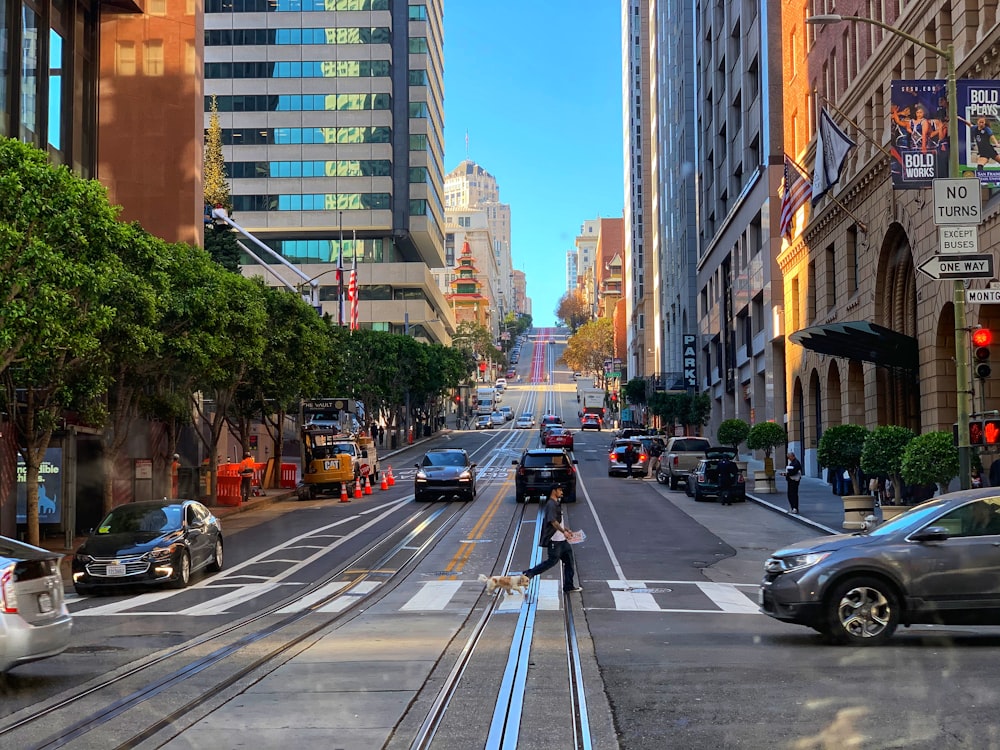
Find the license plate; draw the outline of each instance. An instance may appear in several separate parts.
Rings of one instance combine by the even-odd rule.
[[[47,593],[41,593],[38,597],[38,611],[43,614],[52,611],[53,607],[51,595]]]
[[[109,564],[106,569],[106,575],[111,576],[124,576],[126,573],[126,569],[125,565],[121,564]]]
[[[541,470],[540,473],[540,477],[544,479],[546,478],[550,478],[551,474],[551,471],[547,470]]]

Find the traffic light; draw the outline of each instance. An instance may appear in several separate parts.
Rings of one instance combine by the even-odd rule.
[[[994,418],[983,419],[983,444],[993,446],[1000,445],[1000,419]]]
[[[974,419],[969,420],[969,446],[980,446],[984,444],[984,420]]]
[[[976,377],[982,379],[988,378],[991,374],[990,357],[990,345],[992,342],[992,334],[990,330],[985,328],[978,328],[972,334],[972,340],[974,364],[974,372]]]

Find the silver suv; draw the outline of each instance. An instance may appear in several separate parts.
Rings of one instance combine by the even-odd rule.
[[[866,533],[845,534],[809,540],[777,551],[765,562],[765,573],[759,592],[760,611],[777,619],[811,627],[838,644],[878,645],[890,637],[899,624],[1000,625],[1000,553],[1000,487],[958,491],[932,499]]]

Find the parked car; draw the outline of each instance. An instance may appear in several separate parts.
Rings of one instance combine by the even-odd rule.
[[[661,459],[656,478],[661,484],[668,484],[671,490],[676,490],[680,481],[688,485],[690,475],[696,468],[700,460],[705,457],[705,451],[712,447],[709,439],[696,436],[676,436],[668,438]]]
[[[581,418],[581,430],[590,429],[595,429],[601,432],[603,425],[600,416],[596,414],[584,414]]]
[[[991,487],[957,491],[932,499],[867,532],[812,538],[777,551],[766,561],[758,598],[762,612],[777,619],[813,628],[837,643],[863,646],[884,643],[900,625],[923,624],[1000,626],[1000,553],[1000,488]]]
[[[73,620],[64,603],[64,588],[59,568],[60,554],[4,537],[0,537],[0,675],[19,665],[57,655],[66,649],[70,641]]]
[[[690,479],[686,484],[686,493],[697,501],[701,501],[719,497],[718,465],[723,456],[734,462],[739,452],[730,447],[720,446],[714,446],[706,450],[706,457],[700,460]],[[731,492],[732,501],[746,501],[745,475],[742,471],[738,471],[736,481]]]
[[[509,421],[513,420],[513,410],[511,406],[506,405],[499,407],[498,411],[499,411],[503,414],[505,421]]]
[[[498,378],[495,383],[495,388],[497,391],[501,391],[505,390],[507,386],[507,382],[505,378]]]
[[[474,500],[476,493],[476,464],[472,463],[467,452],[461,449],[434,449],[426,452],[422,460],[415,465],[417,469],[414,481],[414,500],[417,501],[444,496],[457,496],[467,501]]]
[[[539,425],[539,437],[542,437],[546,429],[550,426],[557,426],[561,427],[564,426],[564,422],[560,416],[550,414],[542,415]]]
[[[627,465],[624,458],[626,448],[631,445],[636,453],[636,459],[632,466],[631,476],[643,476],[647,473],[649,457],[640,441],[633,439],[617,439],[613,443],[609,453],[608,476],[614,476],[620,474],[629,476]]]
[[[542,434],[541,442],[544,447],[559,447],[571,451],[574,449],[574,442],[573,433],[563,427],[551,426]]]
[[[164,499],[130,503],[113,508],[76,552],[72,562],[73,583],[77,593],[84,594],[127,588],[141,588],[163,584],[178,588],[187,587],[194,573],[202,570],[219,571],[223,565],[223,536],[220,522],[203,503],[192,500]]]
[[[515,492],[516,502],[521,503],[531,498],[547,497],[554,484],[560,484],[564,489],[563,503],[576,501],[577,480],[576,460],[571,458],[568,452],[561,448],[537,448],[525,450],[520,459],[512,462],[515,467]]]
[[[505,424],[506,420],[503,413],[500,411],[494,411],[490,416],[491,422],[491,426],[496,427],[502,426]]]
[[[475,424],[475,430],[484,429],[489,429],[493,426],[491,414],[486,414],[477,416]]]

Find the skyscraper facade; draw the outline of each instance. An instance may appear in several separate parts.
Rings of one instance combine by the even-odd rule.
[[[444,266],[442,1],[436,0],[207,0],[205,18],[205,126],[214,96],[218,107],[235,222],[319,284],[323,310],[337,317],[342,292],[331,271],[339,264],[358,267],[360,325],[400,333],[422,325],[432,340],[449,341],[454,321],[429,269]],[[288,272],[261,255],[266,265],[244,267],[274,284],[289,283]]]

